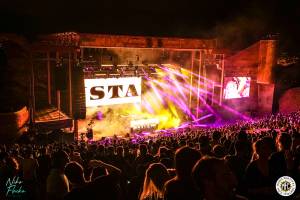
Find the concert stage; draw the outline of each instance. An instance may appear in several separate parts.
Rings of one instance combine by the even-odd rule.
[[[254,114],[270,113],[273,100],[273,93],[274,89],[270,73],[275,59],[276,40],[262,40],[243,50],[236,52],[218,48],[217,39],[168,38],[160,37],[124,36],[86,34],[69,32],[38,36],[30,45],[32,56],[33,69],[31,90],[33,94],[33,114],[39,108],[51,104],[67,115],[57,114],[65,118],[59,118],[61,128],[74,124],[73,129],[77,136],[92,128],[95,140],[104,137],[118,135],[124,136],[128,134],[173,128],[192,122],[200,127],[218,123],[224,119],[224,117],[245,119]],[[46,121],[52,120],[42,119]]]

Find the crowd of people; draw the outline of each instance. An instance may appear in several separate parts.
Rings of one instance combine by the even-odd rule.
[[[195,200],[203,199],[208,200],[259,199],[282,199],[275,187],[277,179],[283,176],[291,176],[296,183],[300,183],[300,112],[286,114],[277,114],[258,119],[247,121],[241,121],[234,124],[211,128],[188,128],[167,131],[163,134],[135,138],[115,138],[105,139],[91,143],[77,141],[69,144],[56,142],[49,144],[4,144],[0,146],[0,199],[30,199],[67,200],[75,199],[148,200]],[[296,186],[296,190],[290,199],[297,199],[300,191]]]

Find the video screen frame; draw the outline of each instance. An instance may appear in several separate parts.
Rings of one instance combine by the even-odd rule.
[[[223,87],[224,85],[223,92],[223,99],[231,99],[246,98],[250,97],[251,78],[252,77],[244,77],[240,76],[238,77],[224,77],[224,82]]]

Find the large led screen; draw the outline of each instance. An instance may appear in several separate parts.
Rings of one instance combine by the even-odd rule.
[[[249,97],[250,91],[250,86],[251,78],[249,77],[225,77],[224,80],[224,99],[231,99],[238,98]]]
[[[86,102],[86,107],[94,107],[99,106],[116,104],[135,103],[141,103],[141,77],[127,77],[125,78],[117,78],[95,79],[84,79],[85,86]]]

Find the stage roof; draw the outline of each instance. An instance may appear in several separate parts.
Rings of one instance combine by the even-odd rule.
[[[44,46],[52,46],[75,47],[80,47],[103,48],[113,48],[117,47],[132,48],[151,48],[174,49],[185,49],[189,50],[206,49],[215,49],[217,46],[217,39],[210,39],[188,38],[164,37],[131,36],[119,35],[115,35],[93,34],[85,33],[65,32],[63,33],[58,33],[46,35],[40,35],[34,43],[33,46],[37,47]]]

